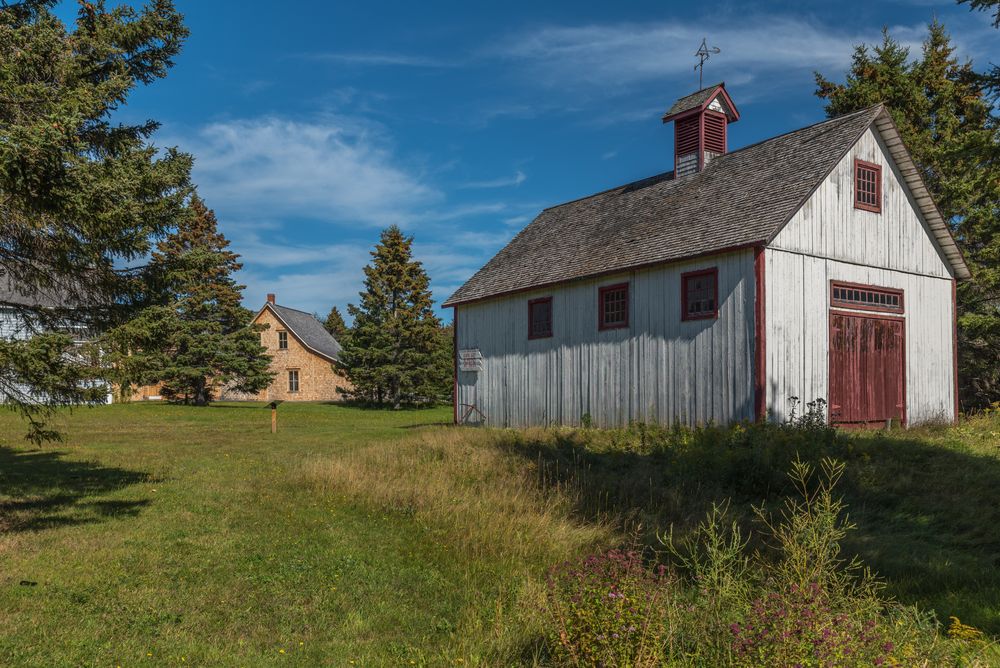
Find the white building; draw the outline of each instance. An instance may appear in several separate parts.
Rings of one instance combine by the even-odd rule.
[[[933,203],[885,106],[878,106],[813,125],[728,153],[726,128],[740,116],[722,83],[678,100],[662,120],[675,123],[674,170],[545,210],[444,304],[456,308],[456,421],[508,426],[592,423],[603,426],[624,425],[631,421],[704,423],[786,417],[791,397],[828,400],[830,421],[843,424],[952,420],[957,412],[955,317],[955,282],[970,275],[946,223]]]
[[[77,319],[73,319],[70,292],[56,288],[36,289],[27,287],[8,274],[1,274],[0,279],[0,340],[26,340],[43,331],[57,329],[73,336],[75,346],[81,346],[91,340],[92,332]],[[0,404],[8,401],[13,397],[32,399],[32,390],[9,378],[0,378]],[[103,380],[91,380],[85,386],[97,388],[108,387],[105,403],[112,403],[112,393],[110,387]],[[43,398],[36,395],[34,399]]]

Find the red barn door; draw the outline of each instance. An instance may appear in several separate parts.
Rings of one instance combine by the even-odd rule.
[[[904,321],[900,318],[830,311],[830,422],[837,424],[856,424],[883,423],[890,418],[905,423],[905,354]]]

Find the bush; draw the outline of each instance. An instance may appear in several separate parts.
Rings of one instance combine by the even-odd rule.
[[[663,662],[663,642],[666,631],[662,611],[668,604],[669,583],[663,566],[650,568],[645,565],[640,552],[613,550],[602,554],[588,557],[578,568],[567,564],[551,572],[548,583],[548,605],[554,629],[551,637],[554,657],[561,662],[573,665],[604,666],[658,666]]]
[[[736,665],[757,666],[821,666],[833,668],[885,664],[894,647],[893,642],[884,640],[876,617],[861,619],[849,608],[840,611],[829,593],[817,583],[803,587],[793,584],[778,592],[772,592],[754,601],[743,622],[731,624]]]
[[[844,504],[833,493],[845,467],[825,458],[817,481],[812,466],[796,459],[788,476],[797,492],[774,517],[762,507],[755,508],[765,548],[747,555],[747,544],[737,525],[726,520],[727,506],[714,506],[705,521],[682,544],[675,544],[672,534],[661,538],[670,567],[645,565],[638,551],[614,551],[587,558],[581,566],[556,569],[549,579],[549,618],[553,656],[559,663],[579,666],[696,665],[845,667],[849,666],[977,664],[975,659],[954,657],[940,644],[934,618],[882,597],[882,583],[856,560],[841,557],[840,542],[853,527],[844,513]]]

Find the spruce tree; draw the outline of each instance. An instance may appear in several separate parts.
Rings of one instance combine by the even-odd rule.
[[[43,332],[70,324],[100,330],[128,310],[134,301],[136,282],[120,268],[148,254],[154,239],[175,224],[188,193],[190,157],[173,150],[157,151],[149,141],[158,124],[111,122],[111,117],[135,88],[164,77],[188,32],[170,0],[153,0],[140,10],[126,6],[108,10],[102,1],[82,2],[74,25],[68,26],[52,12],[57,0],[25,0],[0,4],[0,281],[12,278],[25,293],[59,292],[66,308],[53,310],[15,304],[0,304],[15,309],[24,330]],[[7,405],[30,418],[34,440],[53,435],[42,427],[47,407],[86,400],[78,354],[54,355],[55,348],[70,352],[71,336],[44,333],[39,341],[5,341],[0,347],[0,394]]]
[[[364,268],[365,279],[358,306],[348,305],[348,311],[355,321],[337,363],[354,387],[348,394],[353,399],[375,404],[386,404],[397,408],[404,404],[422,403],[438,399],[440,392],[435,355],[438,339],[439,322],[433,311],[428,277],[420,262],[412,258],[412,237],[405,236],[397,226],[391,226],[382,232],[379,242],[371,253],[372,262]]]
[[[260,328],[250,327],[252,313],[240,305],[243,286],[236,283],[231,275],[241,268],[238,255],[228,249],[229,243],[217,229],[216,216],[194,195],[190,204],[190,213],[178,228],[161,242],[152,257],[150,276],[164,303],[146,308],[133,320],[109,333],[108,339],[115,354],[112,358],[123,384],[163,384],[162,393],[167,399],[206,406],[217,390],[224,388],[243,393],[253,393],[268,387],[274,376],[269,370],[270,360],[260,342]]]
[[[971,61],[959,62],[945,27],[936,21],[930,24],[920,57],[910,60],[909,53],[883,30],[883,43],[873,48],[858,46],[844,84],[837,84],[817,74],[817,95],[826,101],[828,115],[837,116],[885,101],[945,220],[952,221],[953,232],[971,270],[974,280],[958,284],[960,398],[965,409],[985,406],[1000,400],[1000,154],[997,147],[999,120],[988,98],[983,77],[975,72]]]
[[[346,339],[348,329],[344,320],[337,306],[333,306],[323,322],[325,328],[339,343],[343,344]]]
[[[992,13],[993,26],[1000,29],[1000,0],[958,0],[958,4],[969,4],[971,9],[981,11]]]

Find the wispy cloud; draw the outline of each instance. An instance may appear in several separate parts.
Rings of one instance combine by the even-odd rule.
[[[468,182],[460,185],[459,188],[464,189],[488,189],[510,187],[515,187],[520,185],[528,179],[524,172],[520,170],[516,170],[515,174],[509,177],[502,177],[494,179]]]
[[[445,196],[423,180],[418,170],[405,167],[379,126],[351,117],[331,117],[311,122],[270,117],[213,123],[202,128],[192,137],[175,142],[196,155],[195,177],[211,205],[225,211],[227,215],[250,220],[263,217],[274,219],[297,218],[377,226],[406,223],[412,219],[414,211],[441,203]]]
[[[455,63],[420,55],[386,52],[325,52],[319,53],[300,54],[299,57],[310,60],[334,62],[343,64],[363,66],[384,66],[430,68],[444,68],[457,67]]]
[[[861,33],[845,31],[805,19],[774,16],[742,17],[720,24],[717,17],[696,22],[625,23],[543,27],[518,34],[487,50],[487,55],[525,64],[536,81],[551,87],[605,85],[616,88],[650,80],[692,75],[693,46],[704,33],[712,35],[712,42],[722,48],[722,54],[714,58],[706,68],[707,80],[754,72],[781,71],[811,72],[815,68],[843,69],[849,62],[854,44],[880,38],[877,29]]]
[[[512,226],[522,226],[531,221],[533,217],[530,215],[519,215],[506,218],[502,221],[505,225]]]

